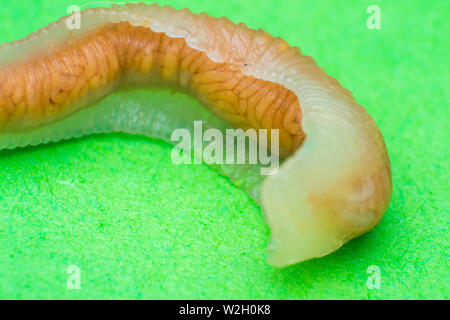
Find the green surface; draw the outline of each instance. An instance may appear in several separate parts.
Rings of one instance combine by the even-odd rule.
[[[241,1],[192,1],[159,1],[180,8],[187,6],[195,12],[205,11],[215,16],[226,16],[235,22],[245,22],[252,28],[261,27],[299,47],[348,88],[375,119],[384,135],[392,162],[394,189],[390,209],[378,227],[371,232],[353,241],[332,255],[282,269],[269,266],[264,258],[269,232],[256,202],[205,165],[175,166],[170,159],[171,146],[161,141],[119,134],[94,136],[51,145],[0,153],[0,298],[256,298],[279,299],[336,298],[449,298],[449,125],[449,1],[378,1]],[[89,1],[28,1],[2,0],[0,6],[0,42],[21,38],[63,15],[70,4],[83,4]],[[376,3],[381,9],[381,30],[368,30],[366,7]],[[81,290],[66,289],[67,269],[70,264],[81,267]],[[368,290],[366,270],[372,264],[381,269],[381,289]]]

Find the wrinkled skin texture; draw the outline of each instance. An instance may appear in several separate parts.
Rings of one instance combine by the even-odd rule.
[[[299,147],[305,136],[301,128],[301,111],[298,99],[293,92],[278,84],[244,75],[241,71],[233,69],[231,64],[214,62],[203,52],[189,47],[183,39],[170,37],[143,27],[134,27],[127,23],[107,25],[89,35],[62,47],[52,54],[39,56],[0,71],[0,126],[7,130],[17,130],[37,126],[74,112],[72,105],[83,96],[102,89],[105,95],[118,86],[146,86],[161,84],[179,87],[186,90],[195,96],[216,114],[231,124],[244,129],[251,128],[278,129],[280,136],[280,146],[282,154],[289,155]]]

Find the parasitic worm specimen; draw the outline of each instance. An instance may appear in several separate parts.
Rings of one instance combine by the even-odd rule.
[[[226,19],[155,5],[130,4],[123,6],[87,9],[80,13],[80,29],[68,29],[67,16],[22,40],[0,46],[0,149],[40,144],[94,133],[118,131],[154,136],[169,140],[173,130],[187,123],[190,114],[188,110],[157,107],[152,103],[131,94],[129,89],[159,87],[176,88],[194,97],[213,114],[235,128],[279,130],[280,157],[286,158],[276,174],[262,178],[252,166],[214,166],[223,174],[242,187],[260,203],[271,230],[271,242],[269,246],[269,263],[282,266],[325,255],[336,250],[347,241],[372,229],[381,219],[389,204],[392,190],[390,162],[381,133],[368,113],[356,102],[351,93],[317,66],[312,58],[303,55],[299,49],[260,30],[249,29],[243,24],[235,24]]]

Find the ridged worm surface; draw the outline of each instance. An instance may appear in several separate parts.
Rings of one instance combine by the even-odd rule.
[[[34,145],[93,133],[119,131],[142,134],[170,140],[170,135],[176,128],[189,127],[195,111],[164,107],[164,101],[146,101],[145,96],[134,93],[129,89],[167,87],[176,88],[193,96],[221,120],[210,119],[206,126],[224,128],[222,120],[235,127],[274,130],[279,132],[280,154],[285,160],[276,174],[262,177],[256,165],[212,165],[242,187],[261,204],[271,230],[272,240],[269,246],[269,262],[275,265],[283,266],[330,253],[352,238],[370,230],[379,222],[388,206],[392,190],[390,164],[383,139],[373,120],[348,91],[316,65],[312,58],[301,54],[300,50],[260,30],[249,29],[243,24],[234,24],[228,20],[157,5],[131,4],[123,6],[89,9],[80,12],[80,29],[67,28],[67,16],[27,38],[0,46],[0,149]]]

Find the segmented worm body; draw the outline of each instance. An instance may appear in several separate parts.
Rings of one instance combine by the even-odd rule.
[[[269,248],[269,262],[281,266],[324,255],[335,250],[348,240],[371,229],[379,222],[389,203],[392,186],[389,160],[382,137],[374,122],[348,91],[316,65],[312,58],[302,55],[300,50],[260,30],[249,29],[243,24],[235,25],[227,19],[194,14],[186,9],[181,10],[155,5],[135,4],[83,10],[80,17],[81,29],[69,30],[66,17],[25,39],[0,47],[0,149],[45,143],[96,132],[125,131],[159,136],[167,139],[169,130],[156,132],[154,123],[159,121],[158,126],[170,126],[166,116],[156,117],[144,102],[135,101],[139,110],[125,103],[126,94],[112,106],[101,105],[100,101],[112,93],[137,88],[166,87],[177,88],[193,96],[217,116],[235,127],[278,130],[280,139],[280,155],[286,159],[278,173],[258,183],[251,183],[272,229],[272,242]],[[240,171],[228,174],[233,181],[239,176],[255,182],[252,170]]]
[[[296,96],[293,92],[278,84],[246,75],[226,62],[214,62],[203,52],[189,47],[183,38],[172,38],[161,32],[154,32],[149,28],[133,26],[126,22],[109,24],[58,48],[49,54],[38,55],[24,62],[5,69],[0,73],[1,92],[0,103],[2,105],[0,123],[3,130],[20,130],[46,124],[76,112],[76,102],[97,91],[101,97],[123,86],[146,86],[157,85],[177,86],[189,91],[219,116],[235,126],[245,128],[275,128],[281,131],[281,147],[291,154],[299,145],[304,137],[301,127],[301,110]]]

